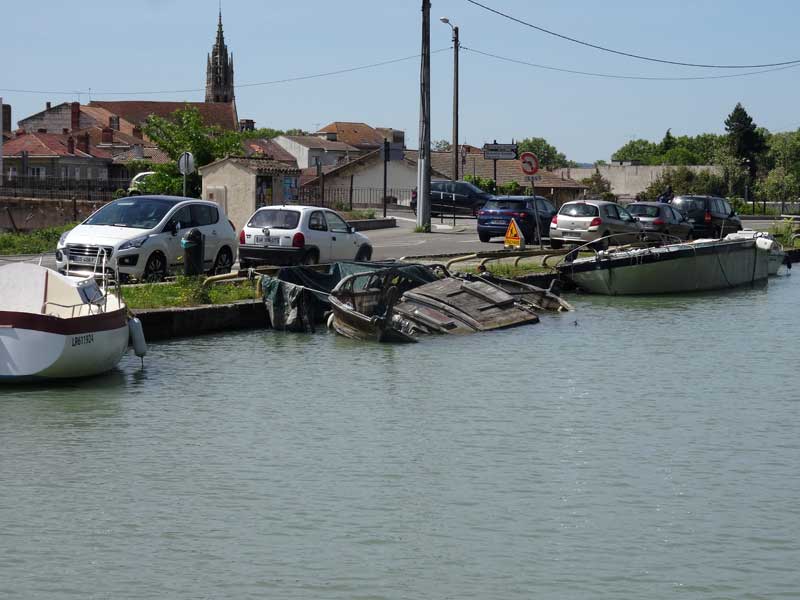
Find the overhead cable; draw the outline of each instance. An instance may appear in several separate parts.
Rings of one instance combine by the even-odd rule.
[[[534,63],[481,51],[470,47],[461,46],[462,50],[489,57],[499,60],[552,71],[602,78],[633,80],[658,81],[680,81],[726,79],[756,75],[800,67],[800,62],[780,67],[746,72],[721,75],[693,76],[638,76],[603,73],[589,72],[556,67]]]
[[[703,68],[734,69],[777,67],[796,64],[800,64],[800,59],[771,63],[743,65],[728,65],[693,63],[662,59],[616,50],[584,41],[546,29],[490,7],[475,0],[466,0],[466,1],[483,9],[520,24],[559,38],[578,44],[606,52],[646,61],[682,66]]]

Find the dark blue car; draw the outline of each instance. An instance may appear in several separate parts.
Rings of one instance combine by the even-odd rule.
[[[538,214],[539,227],[542,237],[548,236],[551,219],[557,212],[551,201],[541,196],[506,196],[502,196],[487,201],[478,214],[477,230],[480,241],[487,242],[493,237],[504,237],[510,221],[515,218],[527,243],[538,243],[536,220]]]

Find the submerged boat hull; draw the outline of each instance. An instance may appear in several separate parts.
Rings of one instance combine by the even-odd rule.
[[[128,347],[129,331],[125,309],[113,312],[70,319],[62,319],[49,316],[15,312],[0,312],[0,381],[10,382],[37,379],[57,379],[83,377],[102,373],[114,368]]]
[[[608,295],[629,295],[694,292],[724,289],[753,283],[767,278],[769,274],[769,253],[758,245],[755,240],[722,241],[681,244],[651,249],[601,255],[594,259],[585,259],[559,267],[561,274],[572,280],[577,286],[587,292]]]

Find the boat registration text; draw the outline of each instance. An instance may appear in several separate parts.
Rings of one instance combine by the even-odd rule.
[[[72,347],[90,344],[93,343],[93,334],[85,334],[83,335],[73,336],[72,341]]]

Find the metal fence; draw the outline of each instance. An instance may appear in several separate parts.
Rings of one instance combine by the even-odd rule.
[[[10,177],[0,177],[0,197],[11,198],[21,197],[26,198],[58,199],[63,200],[109,201],[113,199],[114,192],[120,189],[127,190],[130,184],[130,179],[66,179],[54,177],[44,177],[20,176]]]
[[[342,210],[348,210],[370,208],[382,208],[384,204],[384,188],[330,187],[326,186],[322,189],[318,186],[308,186],[297,190],[295,201],[301,204],[320,206]],[[398,204],[402,206],[410,206],[413,190],[405,188],[387,188],[386,195],[386,205]]]

